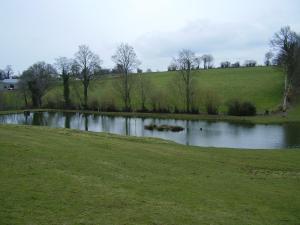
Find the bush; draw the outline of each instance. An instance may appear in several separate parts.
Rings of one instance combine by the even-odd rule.
[[[114,96],[106,96],[106,97],[101,99],[100,104],[100,111],[105,112],[116,112],[118,111],[116,105]]]
[[[256,114],[256,107],[253,103],[249,102],[242,102],[238,100],[231,100],[228,104],[228,115],[237,116],[255,116]]]
[[[207,92],[205,96],[205,101],[204,103],[206,111],[209,115],[217,115],[219,114],[220,100],[218,96],[213,92],[209,91],[211,92]]]
[[[99,100],[95,98],[91,98],[91,100],[89,100],[88,105],[88,109],[95,111],[99,111],[100,109],[100,105]]]

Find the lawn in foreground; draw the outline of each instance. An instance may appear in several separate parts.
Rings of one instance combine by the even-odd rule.
[[[214,149],[187,147],[160,140],[120,136],[41,127],[19,126],[6,126],[0,126],[0,224],[144,224],[300,224],[300,150],[252,151],[244,150]]]

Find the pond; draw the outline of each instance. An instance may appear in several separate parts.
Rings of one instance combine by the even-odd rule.
[[[106,116],[94,114],[71,113],[53,112],[33,112],[26,114],[18,114],[0,115],[0,124],[14,124],[33,125],[46,126],[58,128],[67,128],[97,132],[105,132],[122,135],[142,137],[151,137],[160,138],[173,141],[181,144],[194,146],[211,147],[240,148],[247,149],[268,149],[289,148],[300,147],[300,124],[268,125],[259,125],[240,123],[220,122],[198,121],[167,119],[143,118],[134,118],[115,116]],[[185,129],[179,132],[151,130],[144,129],[149,124],[162,125],[179,126]]]

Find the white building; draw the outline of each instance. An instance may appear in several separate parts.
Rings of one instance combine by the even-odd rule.
[[[12,78],[8,79],[0,80],[0,91],[10,90],[14,90],[18,88],[18,81],[20,80],[16,79],[13,79]]]

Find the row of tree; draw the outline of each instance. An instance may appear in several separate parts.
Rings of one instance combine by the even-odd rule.
[[[28,105],[28,94],[31,98],[32,107],[42,107],[42,99],[45,94],[53,85],[57,81],[57,77],[60,76],[63,82],[63,91],[65,108],[69,108],[71,103],[70,94],[70,79],[80,80],[82,82],[83,90],[83,108],[87,110],[88,104],[88,90],[90,85],[90,81],[101,71],[101,64],[102,62],[97,54],[93,53],[87,45],[81,45],[75,54],[73,59],[71,59],[64,57],[57,58],[54,65],[48,64],[44,62],[38,62],[31,66],[24,72],[20,78],[20,88],[24,96],[25,104]],[[124,102],[126,111],[130,110],[130,100],[131,83],[129,80],[129,75],[132,70],[137,68],[140,63],[133,48],[127,44],[121,44],[117,49],[115,54],[112,56],[112,60],[116,63],[118,70],[122,75],[120,79],[122,82],[119,88]]]
[[[213,64],[214,58],[213,56],[209,54],[206,54],[202,56],[196,56],[196,54],[193,58],[194,62],[191,69],[195,70],[199,70],[202,66],[203,69],[209,69],[213,68]],[[168,67],[168,71],[175,71],[181,69],[178,66],[178,62],[177,64],[176,59],[173,59],[171,63]],[[202,65],[203,63],[203,67]]]
[[[88,90],[92,79],[101,72],[101,61],[98,55],[94,53],[85,45],[81,45],[72,59],[61,57],[57,59],[54,65],[39,62],[33,65],[23,72],[20,83],[20,87],[24,95],[25,104],[28,104],[28,96],[30,96],[33,107],[42,107],[42,98],[52,85],[56,82],[58,76],[62,79],[63,85],[64,107],[69,108],[71,104],[70,93],[70,79],[80,80],[83,87],[83,96],[82,105],[84,109],[88,109]],[[285,74],[285,88],[282,109],[286,110],[291,95],[295,93],[299,90],[300,76],[299,77],[300,61],[300,45],[299,36],[288,27],[284,27],[279,32],[275,34],[271,42],[272,52],[266,54],[266,65],[275,64],[284,70]],[[134,84],[138,83],[140,90],[140,96],[142,104],[142,110],[146,109],[146,100],[149,89],[149,84],[142,75],[142,71],[138,70],[138,75],[132,76],[131,72],[137,69],[140,63],[132,46],[125,44],[120,44],[112,58],[116,69],[120,76],[114,86],[120,95],[123,102],[125,111],[131,111],[131,101],[132,91]],[[211,55],[197,56],[192,50],[186,49],[179,52],[178,56],[173,59],[168,70],[177,71],[178,75],[172,81],[173,85],[182,97],[186,113],[193,112],[193,102],[195,98],[196,89],[197,85],[194,78],[197,72],[203,62],[203,68],[207,69],[212,66],[213,58]],[[226,68],[231,66],[240,67],[239,63],[224,62],[222,66]],[[246,66],[256,66],[256,61],[250,60],[245,63]]]

